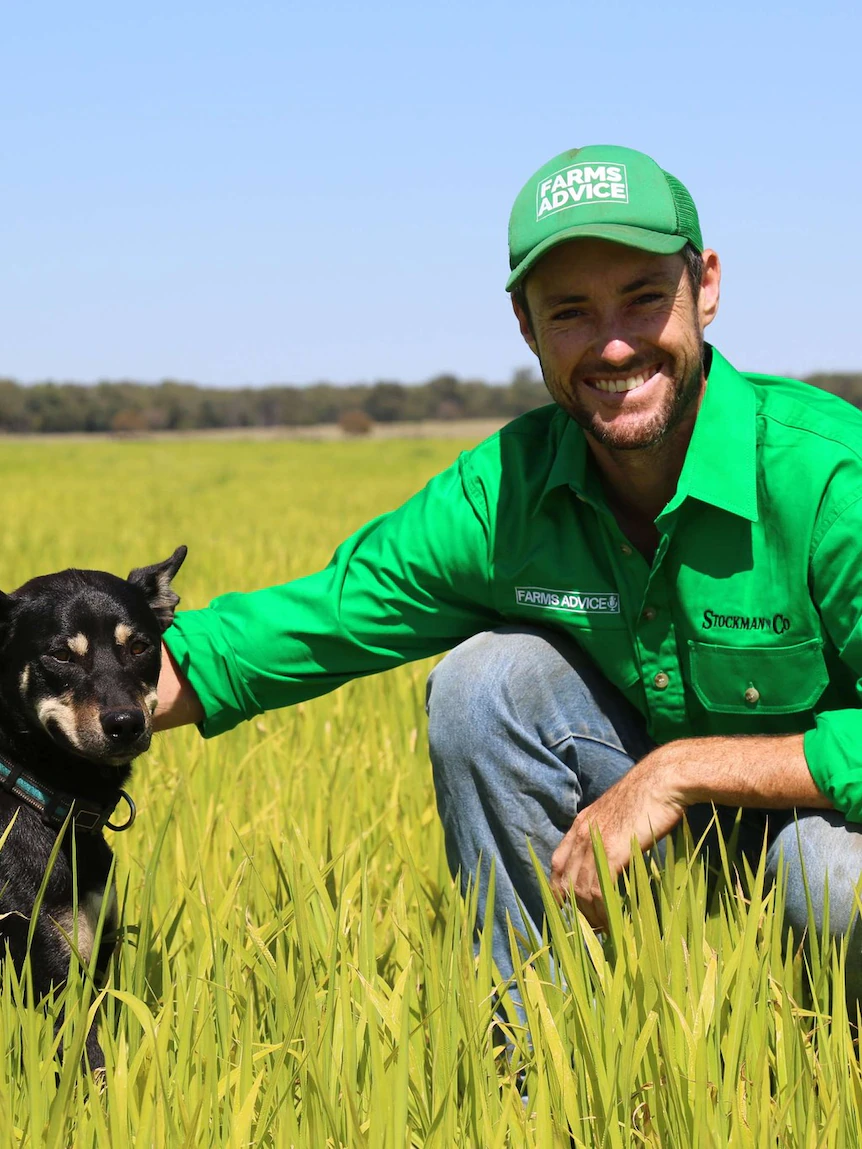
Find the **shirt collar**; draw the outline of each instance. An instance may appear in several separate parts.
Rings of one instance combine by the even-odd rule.
[[[758,521],[756,457],[756,399],[753,385],[738,372],[713,348],[707,384],[676,492],[663,514],[673,511],[687,498],[694,498],[754,522]]]
[[[695,498],[754,522],[758,520],[756,489],[756,405],[753,385],[734,369],[713,347],[706,388],[676,492],[663,513],[667,514],[677,509],[686,498]],[[572,419],[565,417],[565,422],[540,500],[557,487],[568,486],[580,497],[594,501],[597,497],[598,485],[590,480],[589,453],[583,431]]]
[[[578,495],[585,496],[587,484],[587,462],[588,450],[584,434],[580,426],[560,409],[555,419],[562,421],[562,430],[559,434],[555,453],[539,502],[540,506],[549,492],[559,487],[568,486]]]

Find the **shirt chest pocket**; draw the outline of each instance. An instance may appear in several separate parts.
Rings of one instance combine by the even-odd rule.
[[[829,681],[820,638],[785,647],[729,647],[689,640],[691,686],[701,704],[709,711],[732,714],[788,714],[811,710],[816,704]]]

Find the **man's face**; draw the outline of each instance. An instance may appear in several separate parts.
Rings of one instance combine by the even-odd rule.
[[[720,270],[716,253],[705,250],[703,283],[695,297],[682,255],[656,255],[602,240],[584,239],[560,244],[543,257],[529,275],[525,289],[530,317],[515,303],[522,333],[540,360],[546,385],[553,399],[599,443],[617,451],[654,447],[685,421],[693,421],[703,389],[703,330],[717,312]]]

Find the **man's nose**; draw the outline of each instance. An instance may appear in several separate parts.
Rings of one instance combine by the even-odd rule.
[[[601,360],[613,367],[618,368],[623,367],[635,358],[636,351],[629,341],[621,334],[615,333],[600,340],[598,349]]]

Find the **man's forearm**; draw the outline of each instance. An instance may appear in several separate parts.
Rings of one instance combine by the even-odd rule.
[[[551,886],[560,898],[573,894],[590,923],[600,928],[607,924],[593,849],[593,833],[599,833],[612,874],[617,875],[630,863],[632,839],[644,850],[673,830],[688,807],[708,801],[721,806],[782,809],[831,806],[831,802],[814,784],[803,753],[803,735],[690,738],[660,746],[636,763],[616,784],[580,812],[552,857]]]
[[[158,731],[187,724],[199,723],[204,717],[203,708],[194,690],[181,672],[167,647],[162,643],[162,663],[158,687],[158,705],[153,722],[154,729]]]
[[[731,736],[686,739],[667,744],[648,755],[642,764],[653,770],[684,807],[705,801],[728,806],[786,809],[796,807],[830,808],[831,802],[815,785],[804,756],[802,734]]]

